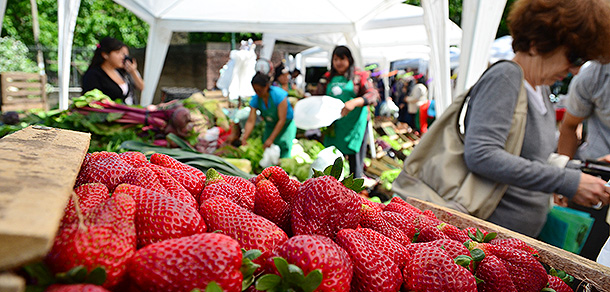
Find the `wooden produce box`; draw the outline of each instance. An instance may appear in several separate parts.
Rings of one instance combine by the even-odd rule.
[[[43,258],[47,254],[51,247],[66,205],[73,190],[74,184],[90,143],[90,134],[41,126],[31,126],[0,139],[0,200],[0,291],[23,291],[19,287],[23,284],[10,270]]]
[[[404,198],[407,202],[421,210],[430,210],[441,220],[456,226],[462,229],[468,227],[477,227],[484,230],[498,233],[497,238],[516,238],[525,242],[538,250],[542,262],[554,268],[564,271],[578,279],[593,286],[599,291],[610,291],[610,268],[565,250],[561,249],[538,240],[507,229],[475,217],[447,208],[434,204],[413,198]]]

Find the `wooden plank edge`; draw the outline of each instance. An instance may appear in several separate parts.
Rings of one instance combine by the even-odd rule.
[[[19,276],[12,273],[3,272],[5,273],[0,273],[0,291],[5,292],[21,292],[25,291],[26,284],[25,279]]]
[[[410,197],[404,200],[421,210],[430,210],[441,220],[456,226],[461,229],[468,227],[476,227],[491,232],[495,232],[498,234],[497,238],[516,238],[522,240],[531,246],[538,250],[542,262],[552,267],[562,270],[578,279],[589,283],[600,291],[610,292],[610,268],[602,265],[573,253],[548,244],[533,238],[513,231],[464,213],[451,209]]]

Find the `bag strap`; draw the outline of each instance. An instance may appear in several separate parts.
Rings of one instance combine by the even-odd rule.
[[[468,106],[472,89],[476,86],[478,82],[471,86],[467,91],[456,98],[456,100],[463,98],[460,111],[456,125],[458,135],[462,143],[464,143],[466,125],[465,124],[465,118],[468,110]],[[514,125],[516,114],[519,112],[527,112],[527,94],[525,89],[523,76],[524,76],[522,69],[519,67],[522,78],[521,79],[521,84],[517,102],[515,110],[513,116],[513,123]],[[483,73],[481,77],[490,69],[497,64],[504,62],[513,62],[509,60],[500,60],[487,68]],[[523,138],[519,139],[523,141]]]

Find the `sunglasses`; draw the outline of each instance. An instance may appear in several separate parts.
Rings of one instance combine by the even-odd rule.
[[[584,59],[579,57],[575,54],[573,53],[571,53],[567,55],[567,59],[571,65],[571,66],[576,67],[581,67],[587,60]]]

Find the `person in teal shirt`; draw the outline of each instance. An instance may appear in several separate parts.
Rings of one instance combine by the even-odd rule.
[[[362,72],[355,69],[354,60],[350,50],[345,46],[337,46],[333,51],[331,63],[331,70],[323,75],[315,91],[315,95],[326,95],[339,99],[344,102],[345,106],[342,111],[342,117],[333,123],[325,134],[323,142],[325,147],[334,146],[347,156],[351,171],[355,177],[364,177],[364,159],[366,155],[366,142],[369,114],[368,105],[375,105],[379,99],[379,93],[372,82],[367,72]]]
[[[261,72],[257,72],[253,78],[251,83],[256,93],[252,98],[250,102],[251,109],[241,140],[242,145],[247,145],[246,141],[253,129],[256,122],[257,110],[259,110],[265,123],[263,135],[263,147],[266,148],[274,144],[279,146],[281,152],[279,157],[284,158],[291,158],[291,150],[293,141],[296,136],[296,126],[293,120],[293,110],[288,100],[286,91],[278,87],[270,85],[270,80],[269,76]]]

